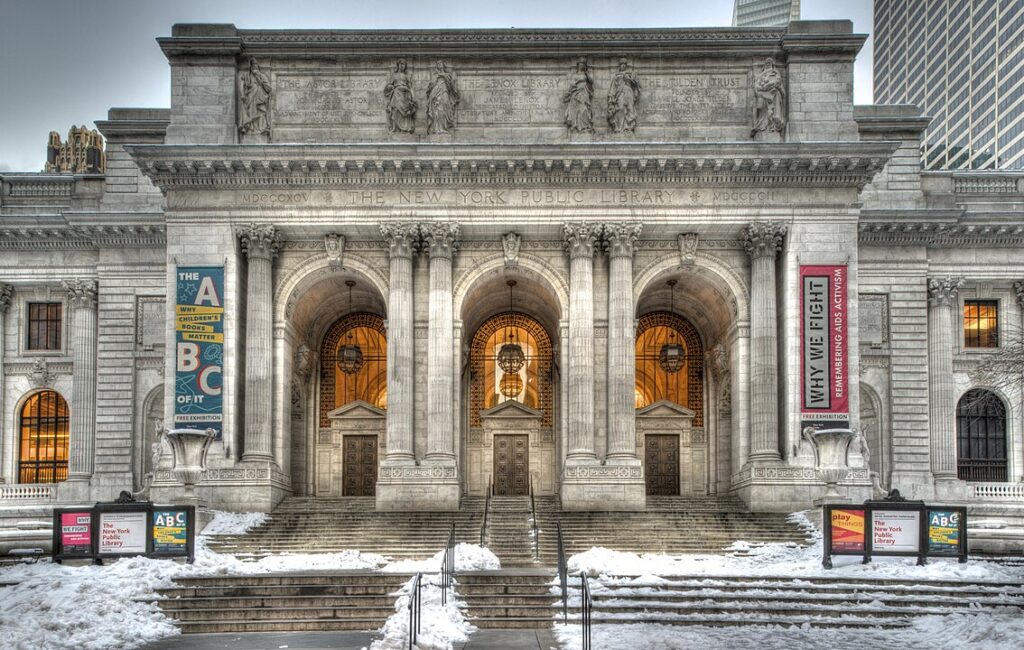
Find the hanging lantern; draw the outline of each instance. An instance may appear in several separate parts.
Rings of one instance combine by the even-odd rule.
[[[682,345],[675,341],[675,333],[671,332],[669,336],[669,342],[663,345],[659,353],[659,366],[667,373],[672,374],[677,372],[683,367],[685,360],[685,349]],[[677,281],[671,278],[667,283],[671,288],[671,310],[674,314],[674,287]]]
[[[522,392],[524,384],[519,374],[504,374],[501,379],[499,388],[503,396],[510,399],[518,397]]]
[[[340,370],[347,375],[351,375],[360,371],[364,364],[364,358],[362,350],[355,342],[353,334],[350,330],[347,336],[347,342],[339,348],[336,357],[336,362]],[[346,285],[349,289],[349,311],[351,311],[352,301],[352,289],[356,283],[351,280],[347,280]]]
[[[506,328],[505,342],[499,350],[497,357],[497,364],[506,375],[510,375],[518,373],[525,363],[525,355],[521,347],[515,340],[513,327]],[[516,280],[508,280],[507,284],[510,290],[510,306],[509,311],[512,312],[512,292],[513,288],[516,284]],[[515,393],[517,396],[521,390],[521,386]],[[509,395],[502,390],[503,394]]]

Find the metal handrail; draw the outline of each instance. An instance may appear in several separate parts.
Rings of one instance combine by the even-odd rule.
[[[488,522],[488,517],[492,488],[492,478],[489,474],[488,481],[488,486],[485,498],[485,503],[480,534],[480,545],[484,546],[486,542],[486,534]]]
[[[586,573],[581,571],[580,576],[581,603],[582,641],[582,650],[592,650],[591,639],[592,616],[593,602]]]
[[[422,573],[417,573],[413,580],[409,595],[410,600],[409,605],[408,646],[409,650],[413,650],[416,646],[417,642],[417,638],[421,628],[421,591]]]
[[[539,560],[539,534],[537,522],[537,515],[533,482],[533,477],[531,474],[530,479],[530,496],[532,520],[533,546],[533,553],[535,562]]]
[[[442,604],[446,604],[447,600],[447,589],[452,586],[455,569],[455,524],[452,522],[442,562],[441,573],[441,596]]]
[[[567,602],[567,566],[563,543],[563,539],[560,522],[556,522],[557,550],[557,567],[559,583],[561,593],[562,607],[563,623],[567,623],[567,613],[568,609]]]

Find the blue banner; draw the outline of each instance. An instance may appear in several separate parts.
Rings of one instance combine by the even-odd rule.
[[[176,306],[175,310],[176,356],[175,406],[174,423],[176,428],[214,429],[219,440],[222,430],[223,388],[222,369],[224,330],[224,267],[178,267],[176,274]]]

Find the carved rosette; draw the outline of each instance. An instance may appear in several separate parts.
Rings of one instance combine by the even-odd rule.
[[[620,223],[606,224],[603,228],[603,243],[610,257],[632,257],[635,251],[635,245],[642,230],[642,224],[635,222],[622,222]]]
[[[242,251],[251,259],[255,258],[272,259],[280,251],[281,245],[280,233],[275,226],[268,224],[260,224],[253,223],[239,229],[237,233],[241,243]]]
[[[963,277],[947,277],[945,278],[930,278],[928,281],[929,303],[933,305],[953,306],[956,301],[958,292],[964,283]]]
[[[75,278],[62,281],[62,285],[68,295],[68,300],[73,307],[80,308],[93,308],[96,303],[96,297],[98,288],[96,280],[88,279]]]
[[[398,222],[394,223],[380,223],[380,231],[383,238],[388,244],[390,257],[406,257],[411,258],[414,252],[418,249],[420,235],[419,226],[413,223]]]
[[[678,235],[677,239],[679,247],[680,259],[680,266],[690,266],[695,264],[699,238],[697,233],[683,233]]]
[[[563,224],[563,246],[571,259],[582,257],[592,258],[595,244],[601,238],[603,227],[596,224],[578,223],[580,224]]]
[[[773,222],[756,222],[748,225],[742,234],[741,238],[744,248],[752,258],[773,257],[781,250],[784,239],[788,229],[784,224]]]
[[[460,225],[452,222],[437,222],[420,225],[420,234],[424,244],[431,258],[445,258],[451,260],[459,245]]]
[[[5,313],[11,302],[13,294],[13,286],[6,283],[0,282],[0,314]]]
[[[344,252],[346,240],[344,236],[332,233],[325,236],[325,248],[327,253],[329,266],[333,268],[340,268],[342,265],[342,257]]]

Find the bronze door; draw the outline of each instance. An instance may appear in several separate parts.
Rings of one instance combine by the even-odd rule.
[[[377,436],[372,435],[343,436],[343,496],[374,496],[377,477]]]
[[[677,496],[680,492],[679,459],[679,435],[645,435],[645,469],[646,491],[647,495],[658,496]]]
[[[528,435],[495,435],[493,443],[494,455],[494,494],[504,496],[529,495],[529,448]]]

